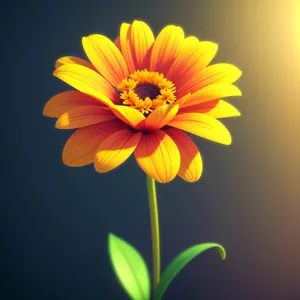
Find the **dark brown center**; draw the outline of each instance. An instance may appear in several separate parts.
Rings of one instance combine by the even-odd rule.
[[[148,83],[139,83],[134,89],[135,93],[139,96],[139,98],[144,100],[147,96],[148,97],[151,99],[153,99],[160,94],[160,92],[159,88],[155,85]]]

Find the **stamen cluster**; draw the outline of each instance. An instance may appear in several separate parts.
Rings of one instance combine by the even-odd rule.
[[[128,79],[124,79],[117,87],[120,92],[120,97],[123,101],[122,103],[138,110],[144,114],[149,114],[155,109],[162,105],[167,104],[173,104],[176,100],[176,88],[172,82],[165,78],[162,73],[155,72],[151,72],[145,69],[143,70],[138,70],[131,74]],[[154,93],[155,97],[152,97]]]

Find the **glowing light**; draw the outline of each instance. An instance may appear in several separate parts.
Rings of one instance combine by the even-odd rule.
[[[296,46],[298,49],[299,51],[300,49],[300,2],[299,0],[295,0],[294,3],[294,16],[293,14],[294,31]]]

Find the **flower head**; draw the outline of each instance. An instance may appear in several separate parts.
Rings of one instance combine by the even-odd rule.
[[[69,166],[82,166],[93,163],[98,172],[103,173],[112,170],[128,159],[133,152],[138,164],[147,174],[156,180],[164,183],[173,180],[177,174],[186,181],[193,182],[200,178],[202,171],[202,159],[197,147],[185,131],[212,141],[227,145],[231,144],[231,137],[226,127],[217,119],[241,115],[237,109],[222,99],[224,97],[241,95],[240,90],[232,84],[240,77],[241,71],[233,65],[222,63],[209,65],[217,51],[217,46],[214,42],[200,41],[194,36],[185,37],[181,27],[170,25],[162,29],[156,38],[147,24],[136,20],[132,24],[122,23],[120,30],[120,35],[114,42],[102,35],[95,34],[82,38],[83,48],[90,62],[70,55],[57,60],[54,75],[77,90],[63,92],[51,98],[44,107],[44,115],[57,118],[56,127],[60,129],[77,129],[67,141],[62,154],[64,163]]]

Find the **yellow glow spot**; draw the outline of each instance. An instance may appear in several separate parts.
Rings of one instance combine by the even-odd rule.
[[[298,0],[296,1],[294,1],[294,29],[296,45],[299,51],[300,51],[300,1]]]

